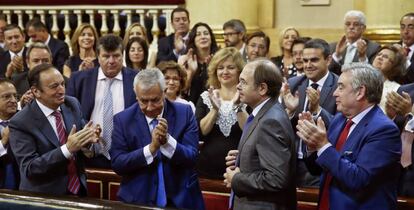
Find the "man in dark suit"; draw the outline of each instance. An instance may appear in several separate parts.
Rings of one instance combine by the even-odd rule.
[[[50,64],[40,64],[33,69],[29,74],[29,81],[31,88],[36,100],[34,100],[12,118],[9,125],[10,131],[10,145],[19,166],[21,179],[19,190],[38,192],[56,195],[62,195],[66,194],[77,195],[86,195],[87,186],[86,183],[86,176],[83,163],[84,156],[80,149],[88,147],[91,143],[96,142],[95,128],[89,122],[85,127],[79,102],[73,97],[65,96],[65,85],[63,77],[59,71]]]
[[[10,118],[17,112],[17,102],[16,89],[13,84],[9,80],[5,79],[0,79],[0,134],[1,138],[0,143],[0,188],[4,188],[8,189],[17,190],[19,183],[19,170],[18,166],[10,149],[9,144],[9,130],[8,126]]]
[[[62,72],[64,63],[68,58],[70,54],[69,53],[69,49],[66,43],[63,41],[53,38],[49,33],[47,28],[45,24],[41,22],[38,18],[34,18],[27,23],[26,28],[28,36],[30,37],[32,42],[41,42],[47,45],[51,51],[53,60],[53,65],[61,72]]]
[[[27,48],[26,53],[26,61],[29,71],[35,67],[36,66],[43,63],[52,63],[51,51],[50,50],[48,46],[44,44],[39,42],[34,42],[36,43],[33,43]],[[30,88],[28,80],[28,71],[24,71],[26,72],[22,72],[12,75],[11,79],[15,85],[18,95],[22,95],[29,91],[31,93]]]
[[[134,89],[136,93],[138,102],[114,117],[114,131],[112,137],[112,145],[110,151],[113,170],[123,177],[118,195],[119,199],[128,203],[143,204],[161,207],[172,207],[180,209],[205,209],[196,173],[194,169],[198,153],[198,126],[190,106],[168,101],[165,97],[165,82],[163,74],[157,69],[147,69],[139,72],[134,81]]]
[[[77,98],[81,104],[83,114],[86,120],[91,120],[95,124],[101,125],[103,130],[103,138],[99,143],[94,145],[95,157],[86,162],[87,166],[101,168],[111,168],[110,157],[108,152],[111,144],[112,122],[113,115],[114,115],[135,103],[135,94],[133,90],[133,80],[136,73],[132,70],[122,66],[123,51],[122,40],[117,36],[110,34],[100,38],[98,42],[97,50],[99,66],[86,71],[79,71],[72,74],[67,87],[67,94]]]
[[[400,23],[400,28],[401,44],[407,57],[406,64],[406,75],[403,76],[402,81],[405,84],[413,83],[414,81],[414,55],[413,57],[414,51],[414,13],[407,13],[401,18]]]
[[[246,34],[246,29],[244,24],[241,20],[237,19],[231,19],[223,24],[223,28],[224,34],[223,33],[224,40],[226,47],[234,47],[238,49],[243,58],[246,63],[247,61],[247,56],[245,48],[246,46],[245,42],[244,42]]]
[[[173,28],[175,32],[159,40],[158,45],[157,59],[157,63],[164,61],[168,61],[170,60],[177,61],[178,57],[186,52],[186,43],[188,39],[188,35],[190,23],[189,12],[184,8],[178,7],[173,10],[171,14],[171,23]]]
[[[0,55],[6,50],[5,45],[4,30],[7,24],[6,17],[4,14],[0,14]]]
[[[334,93],[339,113],[332,119],[327,132],[321,117],[315,124],[309,112],[301,114],[298,126],[298,134],[307,144],[309,151],[315,151],[308,157],[307,162],[312,172],[322,173],[321,180],[319,206],[319,210],[332,209],[338,210],[381,209],[388,210],[397,208],[397,187],[400,168],[401,142],[398,128],[382,111],[378,105],[381,99],[384,78],[381,73],[369,64],[361,63],[351,63],[344,66],[338,81],[338,87]]]
[[[242,136],[238,147],[238,151],[231,150],[226,158],[228,167],[224,176],[226,186],[232,188],[232,195],[230,198],[230,207],[234,207],[234,209],[246,210],[263,209],[273,210],[280,209],[296,209],[296,193],[295,176],[296,163],[295,136],[288,117],[282,106],[277,100],[282,83],[283,77],[275,65],[269,60],[260,59],[252,61],[245,66],[240,76],[240,81],[237,87],[240,95],[240,101],[246,104],[253,109],[252,113],[247,120],[244,126]]]
[[[282,94],[287,112],[291,119],[292,126],[295,128],[297,124],[299,115],[303,111],[309,111],[315,116],[321,116],[327,126],[329,124],[330,120],[336,113],[336,106],[333,93],[337,85],[338,76],[328,70],[329,63],[331,62],[331,57],[328,43],[321,39],[313,39],[307,42],[306,41],[303,51],[304,71],[306,75],[290,78],[288,81],[288,85],[283,87]],[[297,185],[300,187],[315,187],[319,186],[319,176],[312,176],[309,172],[304,161],[305,147],[302,140],[296,135],[297,153],[298,160],[297,165]]]
[[[14,24],[10,24],[5,27],[4,32],[6,47],[9,49],[0,55],[0,78],[9,78],[15,73],[24,72],[22,71],[27,71],[27,68],[25,56],[26,52],[25,43],[25,37],[23,32],[20,27]]]
[[[345,34],[339,42],[331,43],[331,51],[333,59],[329,68],[333,72],[339,76],[341,73],[341,66],[353,62],[372,62],[376,53],[380,47],[380,45],[374,42],[364,38],[362,36],[366,28],[366,19],[364,13],[360,11],[355,10],[351,10],[346,13],[344,19],[344,26]]]
[[[411,84],[403,85],[396,92],[392,92],[387,95],[386,110],[387,113],[391,113],[391,116],[395,116],[394,121],[400,128],[401,132],[402,148],[402,152],[401,163],[402,171],[401,176],[399,182],[399,195],[403,196],[414,197],[414,169],[413,165],[414,161],[414,150],[413,146],[414,136],[413,129],[414,131],[414,122],[413,118],[414,112],[414,107],[413,103],[414,95],[414,83]]]

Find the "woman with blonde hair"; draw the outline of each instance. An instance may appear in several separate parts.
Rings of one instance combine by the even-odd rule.
[[[98,38],[98,34],[94,26],[87,23],[83,23],[79,26],[78,26],[73,35],[71,41],[72,54],[65,63],[63,68],[63,72],[64,76],[70,78],[71,73],[76,71],[90,69],[94,67],[99,65],[96,53],[96,49]]]
[[[293,63],[294,59],[292,53],[292,49],[293,41],[298,38],[300,37],[299,33],[296,29],[292,27],[288,27],[283,30],[282,31],[279,37],[279,44],[281,51],[282,54],[279,56],[271,58],[271,59],[282,72],[285,77],[288,78],[295,76],[296,76],[296,68]]]
[[[146,41],[148,48],[148,53],[147,60],[146,64],[148,65],[143,68],[150,67],[155,67],[156,61],[156,59],[157,49],[150,48],[150,44],[148,38],[146,28],[139,23],[131,23],[125,31],[123,42],[124,47],[126,47],[130,39],[134,37],[138,37]],[[127,55],[128,51],[125,51],[124,55]],[[127,62],[123,63],[126,64],[126,63]]]
[[[241,55],[235,47],[230,47],[219,50],[213,57],[208,67],[208,75],[207,86],[211,88],[201,94],[196,106],[196,118],[199,123],[201,138],[204,143],[201,149],[198,161],[196,167],[200,176],[216,179],[221,179],[226,168],[225,161],[225,157],[229,150],[236,150],[242,133],[242,129],[247,118],[246,106],[240,103],[237,88],[239,81],[239,76],[245,64]]]

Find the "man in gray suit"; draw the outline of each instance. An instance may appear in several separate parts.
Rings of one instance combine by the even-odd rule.
[[[294,135],[289,119],[281,104],[277,100],[282,83],[283,78],[280,72],[274,64],[270,60],[259,59],[251,62],[247,64],[240,75],[240,81],[237,87],[240,95],[240,101],[250,106],[253,110],[246,122],[238,148],[238,152],[234,150],[230,151],[226,159],[228,167],[224,176],[226,186],[232,188],[232,195],[230,199],[230,207],[243,210],[266,209],[296,209],[295,167],[296,161]]]
[[[372,62],[376,53],[381,46],[377,43],[364,38],[362,36],[366,28],[366,19],[364,13],[360,11],[355,10],[351,10],[346,13],[344,19],[344,27],[345,35],[341,38],[339,42],[335,42],[331,44],[332,61],[329,70],[339,75],[341,74],[341,65],[353,62]]]
[[[83,155],[80,149],[85,148],[96,140],[95,128],[89,123],[82,129],[84,125],[79,102],[73,97],[65,96],[65,87],[63,77],[59,71],[50,64],[40,64],[29,72],[29,83],[35,99],[31,103],[27,105],[11,119],[9,126],[10,132],[10,145],[20,169],[20,175],[21,179],[19,190],[46,193],[56,195],[62,195],[66,194],[86,196],[86,177],[83,162]]]

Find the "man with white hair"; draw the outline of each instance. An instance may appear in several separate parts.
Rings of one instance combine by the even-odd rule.
[[[198,142],[199,136],[197,123],[192,110],[190,106],[186,104],[171,102],[165,98],[165,79],[159,68],[141,70],[134,79],[134,90],[136,94],[137,103],[114,116],[114,127],[110,152],[113,170],[122,177],[118,198],[123,202],[161,207],[169,207],[181,209],[191,209],[204,210],[204,205],[198,181],[197,174],[194,168],[198,153]]]
[[[329,70],[339,75],[341,74],[341,65],[353,62],[369,62],[373,60],[375,54],[380,47],[380,45],[374,42],[362,37],[363,34],[366,28],[366,19],[364,13],[360,11],[355,10],[351,10],[346,13],[344,17],[344,29],[345,33],[342,37],[338,42],[331,43],[332,60]]]

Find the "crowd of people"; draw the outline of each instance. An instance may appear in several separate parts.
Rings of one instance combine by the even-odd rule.
[[[85,167],[111,169],[122,177],[118,198],[127,203],[184,209],[205,209],[198,181],[199,177],[222,180],[231,191],[229,207],[235,209],[296,209],[296,187],[320,187],[319,209],[396,209],[398,196],[414,196],[413,142],[414,136],[414,13],[405,14],[400,21],[401,42],[383,46],[362,36],[366,28],[366,16],[360,11],[348,11],[344,17],[344,34],[337,42],[329,43],[320,38],[303,37],[295,27],[287,27],[273,41],[279,41],[281,56],[268,58],[271,37],[259,30],[248,35],[242,20],[232,19],[223,24],[225,47],[220,49],[210,26],[206,23],[198,22],[190,29],[190,14],[185,8],[175,8],[171,14],[171,24],[175,32],[159,40],[158,50],[150,49],[146,28],[135,22],[126,28],[124,38],[111,34],[99,37],[95,27],[87,23],[79,24],[71,39],[71,53],[66,43],[51,36],[46,25],[36,18],[27,22],[25,30],[14,24],[7,24],[4,16],[0,15],[0,188],[46,193],[57,195],[87,195]]]

